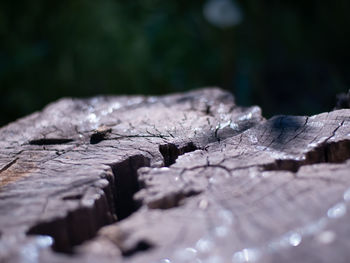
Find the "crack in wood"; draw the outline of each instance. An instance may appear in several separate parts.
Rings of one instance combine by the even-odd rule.
[[[64,99],[32,117],[25,118],[2,129],[0,135],[3,139],[1,156],[3,165],[0,181],[13,180],[0,190],[0,235],[0,261],[27,262],[131,262],[135,263],[168,261],[175,262],[233,262],[251,248],[259,248],[257,261],[265,262],[267,257],[279,262],[277,255],[290,256],[290,261],[315,262],[314,251],[328,255],[316,242],[318,236],[308,236],[299,231],[302,249],[310,249],[305,260],[293,260],[301,247],[293,247],[292,255],[279,247],[273,252],[259,249],[269,247],[269,242],[292,230],[297,230],[323,215],[328,218],[328,212],[333,211],[335,227],[328,229],[337,235],[334,248],[347,237],[343,234],[349,214],[333,205],[339,203],[349,211],[350,201],[350,189],[348,171],[350,154],[349,111],[330,112],[309,117],[297,116],[278,116],[268,120],[262,119],[260,109],[238,107],[227,93],[217,90],[205,90],[197,92],[152,98],[153,104],[145,103],[146,97],[112,97],[77,100]],[[54,238],[53,252],[50,248],[51,243],[42,248],[37,248],[42,235],[48,235]],[[135,100],[141,103],[138,108],[125,110]],[[348,251],[342,250],[340,254],[348,257]],[[283,240],[290,246],[290,236]],[[34,140],[28,142],[28,138],[49,138]],[[307,166],[307,164],[326,163],[322,165]],[[29,177],[21,179],[24,171]],[[108,127],[105,129],[93,130],[97,127]],[[343,163],[338,165],[327,165],[327,163]],[[35,254],[37,258],[28,258]]]
[[[129,158],[124,161],[111,165],[112,170],[114,175],[114,194],[115,212],[118,220],[122,220],[129,216],[138,209],[141,205],[140,203],[134,200],[134,194],[140,190],[140,183],[139,185],[137,170],[142,167],[150,167],[150,159],[145,157],[142,155],[136,155]]]
[[[275,162],[263,165],[263,171],[286,171],[297,172],[302,166],[315,164],[326,163],[342,163],[349,159],[350,159],[350,140],[342,140],[335,142],[328,142],[328,138],[326,141],[317,147],[306,153],[304,160],[286,159],[279,159],[275,160]]]
[[[29,143],[31,145],[40,145],[40,146],[44,145],[48,145],[65,144],[74,141],[73,139],[65,138],[41,138],[43,139],[38,139],[30,140]]]
[[[193,142],[190,142],[183,146],[184,147],[179,147],[172,143],[167,144],[159,145],[159,150],[163,157],[164,161],[164,167],[168,167],[176,162],[176,160],[179,156],[189,152],[192,152],[198,149]]]
[[[141,202],[134,199],[134,194],[140,190],[142,186],[138,179],[138,169],[142,167],[150,167],[150,159],[140,154],[132,156],[120,162],[110,165],[114,176],[110,178],[108,186],[103,189],[105,192],[88,207],[83,206],[68,213],[65,217],[52,220],[48,222],[42,222],[30,228],[27,232],[28,235],[46,235],[51,236],[54,240],[53,249],[57,252],[67,253],[70,254],[74,252],[74,247],[94,237],[99,229],[104,226],[115,222],[115,220],[120,221],[128,217],[142,206]],[[159,147],[163,156],[165,164],[173,164],[180,155],[196,150],[197,148],[191,141],[184,146],[179,148],[175,144],[161,145]],[[182,193],[175,196],[170,194],[162,202],[155,204],[152,208],[166,209],[178,206],[180,201],[197,193],[191,191],[187,193]],[[123,256],[130,256],[139,251],[143,251],[152,248],[152,245],[145,241],[140,240],[132,249],[123,252]],[[66,195],[62,199],[67,201],[83,199],[84,195]]]
[[[100,195],[100,198],[96,199],[89,207],[82,206],[67,213],[66,217],[59,218],[46,222],[42,222],[32,227],[27,231],[27,235],[46,235],[51,236],[54,240],[53,249],[58,252],[69,253],[73,253],[73,247],[95,236],[96,232],[103,226],[112,223],[113,220],[107,200],[105,195]]]
[[[5,165],[0,169],[0,173],[4,172],[5,171],[11,167],[12,165],[16,163],[19,158],[15,158],[15,159],[11,161]]]

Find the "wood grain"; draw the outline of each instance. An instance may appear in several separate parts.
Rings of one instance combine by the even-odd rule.
[[[189,262],[217,263],[236,262],[349,262],[349,241],[350,161],[350,110],[338,110],[313,116],[276,116],[268,120],[263,118],[259,107],[240,107],[235,104],[233,96],[219,89],[203,89],[186,93],[155,97],[97,97],[89,99],[63,99],[48,106],[43,110],[8,125],[0,130],[0,262],[156,262],[160,263]]]

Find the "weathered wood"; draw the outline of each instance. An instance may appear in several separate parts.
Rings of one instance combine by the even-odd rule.
[[[63,99],[38,112],[0,129],[0,262],[216,262],[348,262],[350,256],[348,236],[350,232],[348,207],[350,199],[350,110],[339,110],[310,117],[277,116],[265,121],[258,107],[243,108],[236,106],[232,96],[218,89],[205,89],[187,93],[158,97],[99,97],[85,100]]]

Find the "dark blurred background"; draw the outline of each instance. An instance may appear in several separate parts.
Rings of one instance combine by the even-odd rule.
[[[336,93],[347,91],[350,86],[350,0],[327,1],[267,0],[263,1],[249,0],[218,0],[196,1],[135,0],[131,1],[103,0],[96,1],[88,0],[29,0],[20,1],[2,0],[0,4],[0,108],[0,126],[41,108],[46,104],[64,96],[84,97],[99,94],[160,94],[183,91],[204,86],[219,86],[234,93],[239,104],[244,105],[257,104],[261,106],[266,117],[276,114],[312,114],[333,109]]]

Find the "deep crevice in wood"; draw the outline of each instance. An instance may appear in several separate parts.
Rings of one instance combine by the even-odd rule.
[[[342,141],[326,143],[322,144],[306,154],[305,160],[284,159],[279,159],[272,163],[263,166],[263,171],[286,171],[297,172],[302,166],[323,163],[340,163],[344,162],[350,158],[350,140],[340,140]]]
[[[36,139],[29,141],[29,144],[32,145],[50,145],[63,144],[68,143],[73,141],[73,139],[59,138],[43,138],[41,139]]]
[[[104,189],[104,193],[99,199],[95,200],[91,207],[81,207],[68,213],[66,217],[57,219],[47,222],[40,223],[32,227],[27,233],[29,235],[48,235],[54,238],[54,243],[53,248],[56,252],[73,253],[74,246],[78,245],[94,237],[99,229],[104,226],[113,223],[115,218],[121,220],[127,217],[138,209],[141,204],[134,200],[133,196],[140,188],[137,178],[137,170],[141,167],[149,166],[151,160],[141,155],[135,155],[119,163],[111,165],[114,177],[107,187]],[[81,198],[84,196],[71,196],[63,197],[64,200],[72,200]],[[113,200],[109,200],[110,192],[114,196]]]
[[[81,207],[68,213],[64,218],[58,218],[48,222],[42,222],[29,229],[27,233],[29,235],[46,235],[51,236],[54,240],[53,248],[56,252],[71,253],[73,252],[73,247],[82,243],[87,240],[92,238],[101,227],[113,222],[113,221],[105,195],[101,195],[99,199],[96,200],[91,207]]]
[[[66,217],[40,223],[32,227],[27,233],[29,235],[46,235],[51,236],[54,240],[53,250],[57,252],[68,253],[70,254],[74,252],[74,247],[94,237],[100,228],[109,224],[113,223],[115,218],[119,221],[128,217],[142,206],[141,202],[134,199],[134,194],[139,191],[142,187],[138,179],[138,169],[142,167],[150,167],[150,159],[142,155],[134,155],[121,162],[110,165],[113,173],[113,179],[109,178],[109,185],[104,189],[104,194],[99,199],[95,201],[92,207],[82,207],[68,213]],[[180,155],[196,150],[198,148],[191,142],[180,148],[172,144],[163,145],[159,146],[164,159],[164,163],[169,165],[173,164]],[[190,193],[177,195],[176,198],[169,198],[161,202],[157,208],[166,209],[178,206],[183,199],[198,194],[194,192],[188,192]],[[130,256],[139,251],[143,251],[152,248],[152,245],[146,242],[139,242],[136,247],[129,251],[123,252],[123,256]],[[84,197],[81,195],[65,196],[62,200],[78,200]],[[108,196],[112,195],[112,201]],[[171,202],[168,200],[177,200]]]
[[[171,143],[162,145],[159,146],[159,150],[163,157],[164,161],[164,166],[168,167],[176,162],[176,160],[179,156],[184,154],[190,152],[194,151],[198,149],[194,144],[193,142],[188,142],[185,146],[181,147],[177,147],[176,145]]]
[[[69,195],[62,198],[64,200],[79,200],[83,197],[80,193],[79,195]]]
[[[138,178],[137,170],[142,167],[146,167],[150,166],[150,159],[145,157],[142,155],[137,155],[129,158],[122,162],[115,164],[111,165],[114,176],[115,183],[114,188],[115,186],[114,198],[116,215],[118,220],[122,220],[129,216],[138,209],[142,204],[134,200],[134,194],[139,191],[141,187],[139,183]]]
[[[90,144],[96,144],[106,139],[107,135],[113,130],[110,128],[105,127],[101,127],[95,131],[94,132],[90,137]]]

